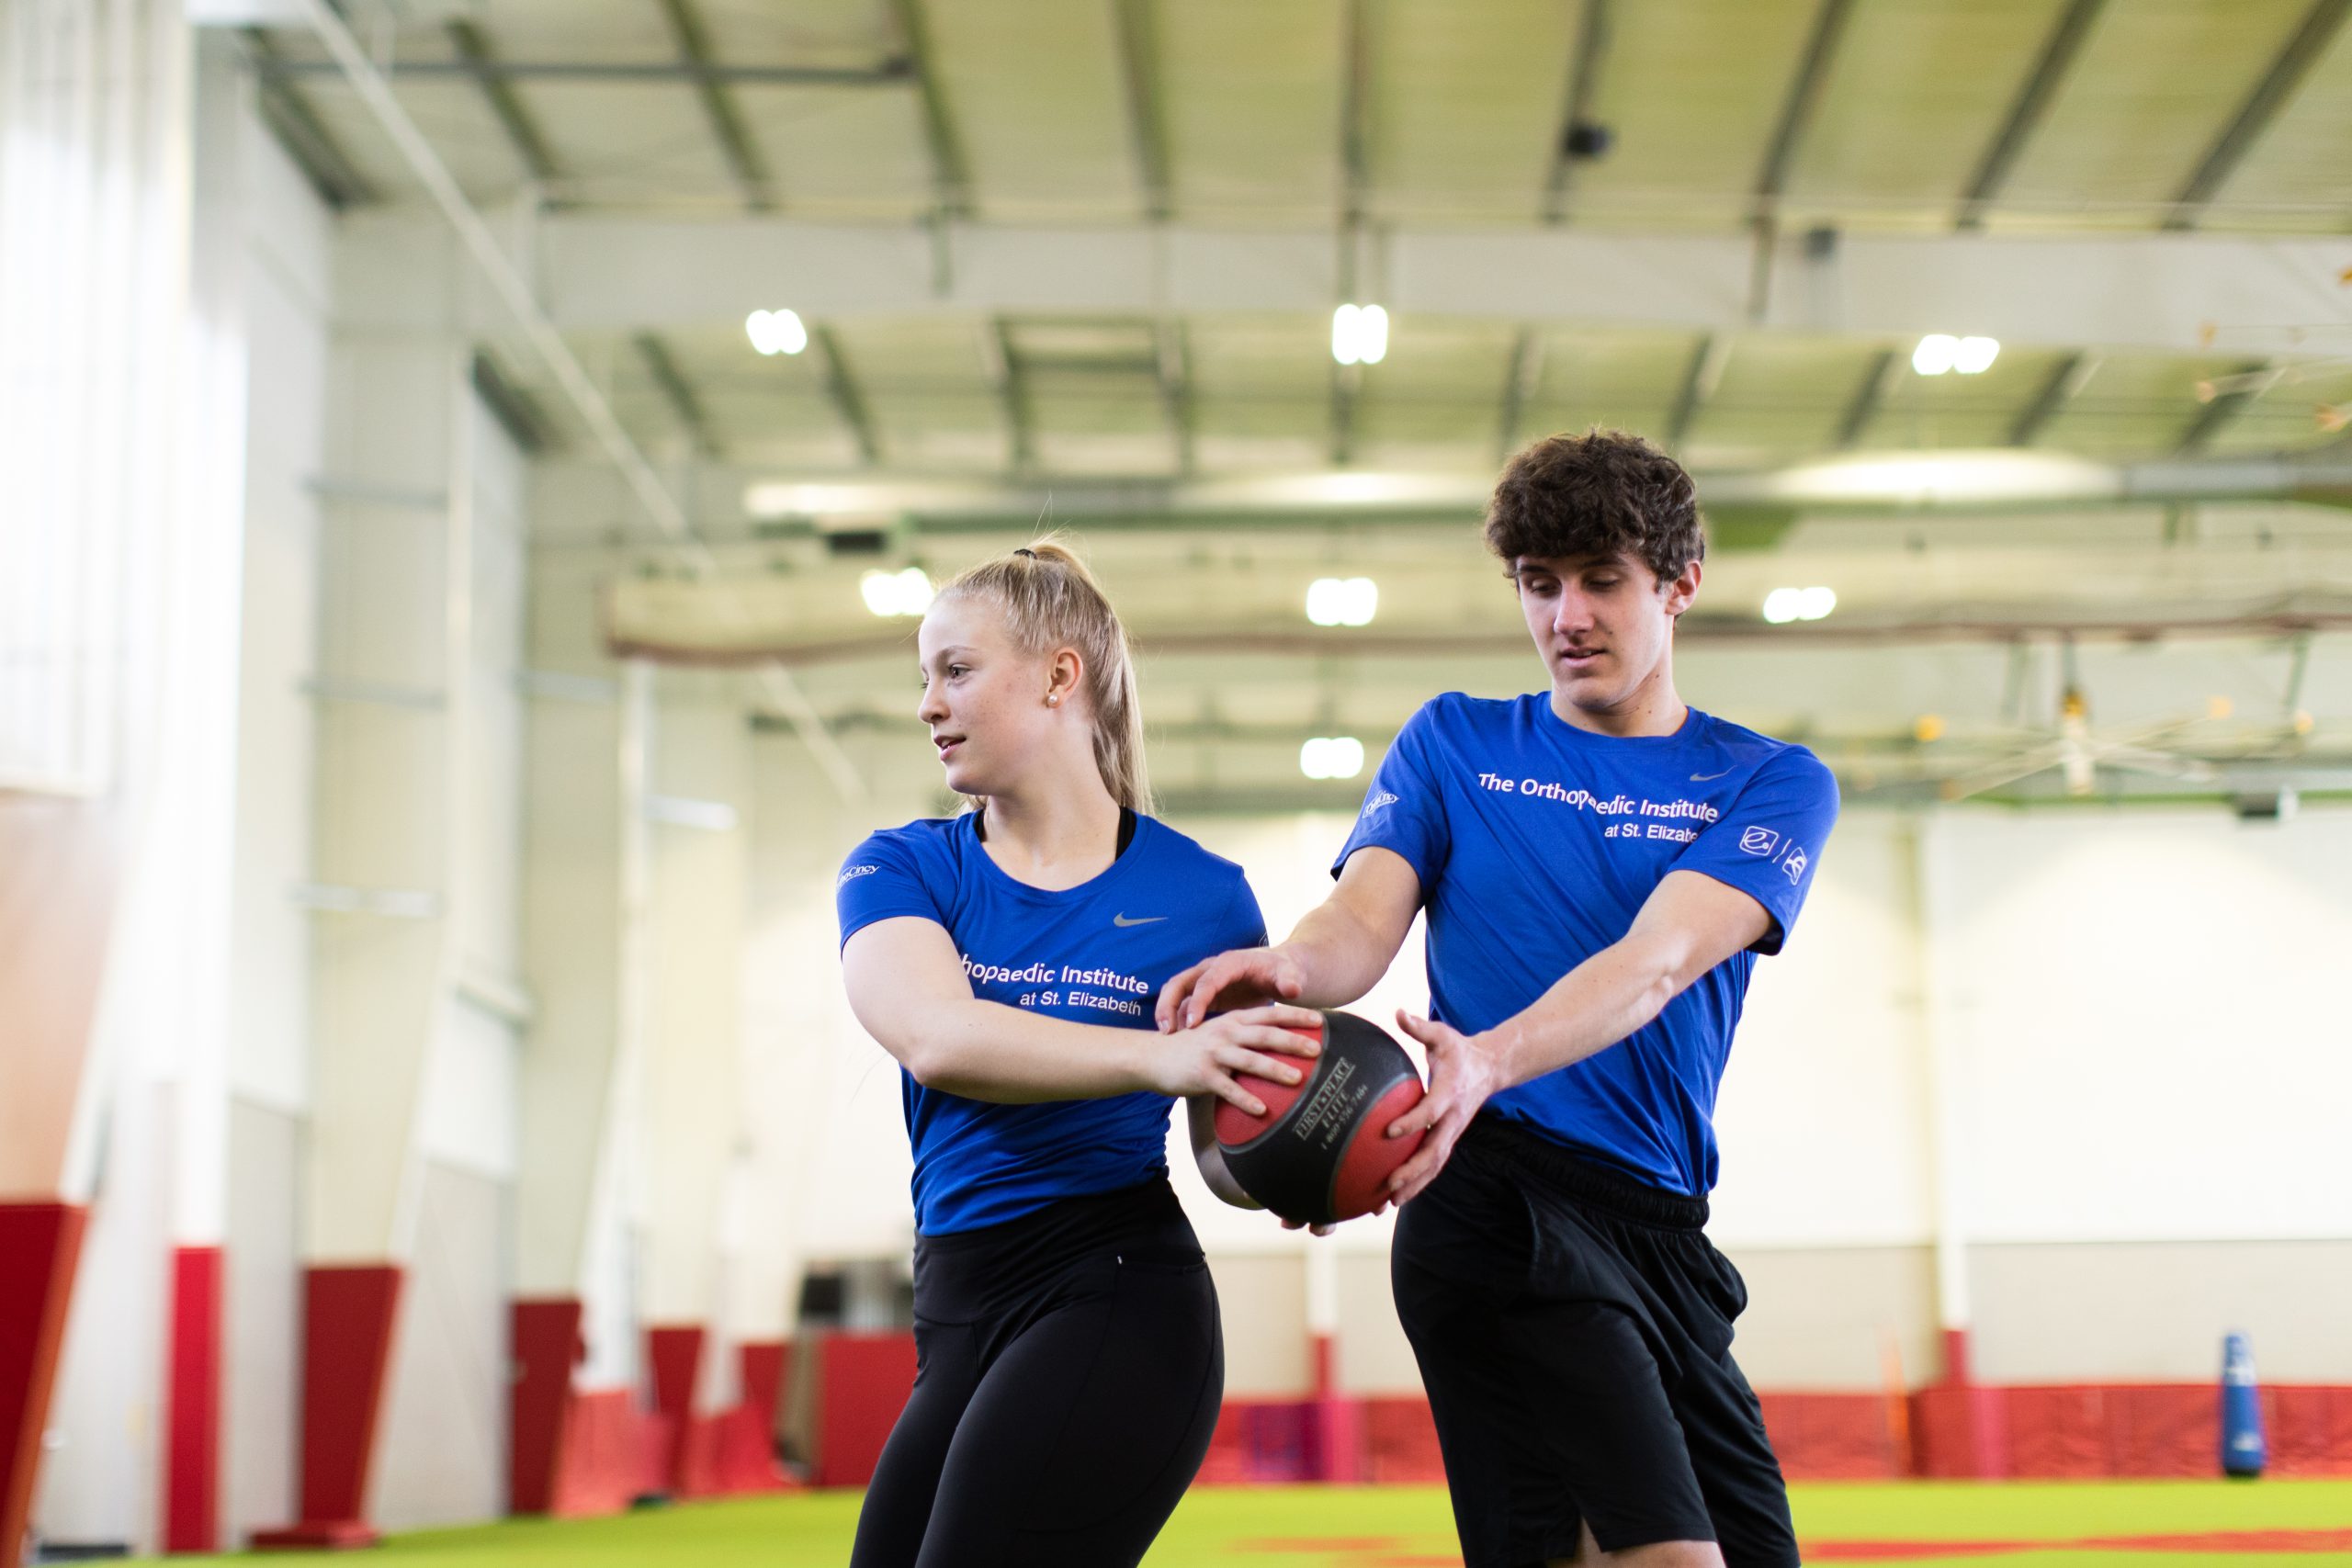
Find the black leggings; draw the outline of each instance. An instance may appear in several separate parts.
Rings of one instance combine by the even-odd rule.
[[[1036,1213],[978,1231],[917,1239],[914,1320],[920,1367],[912,1393],[886,1446],[859,1518],[851,1568],[1130,1568],[1140,1561],[1201,1465],[1217,1416],[1223,1384],[1223,1345],[1214,1288],[1194,1235],[1165,1179],[1116,1192],[1059,1201]]]

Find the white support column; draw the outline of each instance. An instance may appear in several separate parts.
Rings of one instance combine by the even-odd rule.
[[[737,1400],[736,1346],[720,1335],[721,1215],[731,1175],[742,1166],[750,1121],[742,1103],[742,953],[750,832],[750,732],[736,684],[729,678],[686,673],[664,678],[644,805],[650,841],[647,889],[644,1138],[649,1229],[641,1278],[656,1388],[663,1414],[677,1423],[671,1489],[687,1494],[716,1486],[703,1462],[716,1447],[698,1428]]]
[[[259,1538],[273,1544],[339,1544],[373,1538],[367,1521],[397,1325],[423,1197],[434,1071],[458,1018],[467,921],[504,916],[464,908],[478,784],[469,692],[478,678],[475,651],[477,428],[457,260],[446,238],[418,233],[391,252],[345,234],[338,256],[338,292],[354,302],[335,337],[322,505],[320,634],[311,692],[317,705],[313,880],[297,895],[313,911],[311,1121],[307,1138],[302,1458],[299,1518]]]
[[[1962,1108],[1962,1079],[1950,1016],[1951,1002],[1942,950],[1939,858],[1942,852],[1941,817],[1931,813],[1909,823],[1909,868],[1918,1047],[1924,1060],[1928,1092],[1921,1134],[1928,1164],[1933,1214],[1939,1326],[1948,1360],[1943,1375],[1950,1381],[1962,1381],[1970,1320]]]

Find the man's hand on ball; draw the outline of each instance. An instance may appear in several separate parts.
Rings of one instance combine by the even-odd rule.
[[[1500,1055],[1494,1048],[1440,1021],[1397,1010],[1398,1028],[1425,1047],[1429,1066],[1429,1089],[1422,1100],[1388,1126],[1387,1137],[1406,1137],[1417,1132],[1426,1134],[1419,1150],[1390,1176],[1388,1186],[1393,1201],[1402,1205],[1425,1190],[1445,1166],[1460,1135],[1485,1102],[1506,1085]]]
[[[1197,1027],[1214,1012],[1295,998],[1303,992],[1304,979],[1295,962],[1277,947],[1232,950],[1194,964],[1171,978],[1163,987],[1154,1010],[1157,1025],[1164,1032]]]
[[[1300,1028],[1320,1029],[1322,1015],[1310,1010],[1278,1004],[1218,1014],[1202,1025],[1157,1038],[1158,1047],[1149,1059],[1148,1077],[1152,1089],[1176,1099],[1212,1093],[1253,1116],[1263,1115],[1267,1107],[1235,1079],[1244,1074],[1278,1083],[1296,1084],[1305,1080],[1306,1066],[1288,1058],[1314,1058],[1322,1049],[1318,1042],[1295,1032]]]

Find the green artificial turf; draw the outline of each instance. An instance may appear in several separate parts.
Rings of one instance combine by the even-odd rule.
[[[1945,1568],[2352,1568],[2352,1480],[2253,1482],[1811,1484],[1792,1489],[1800,1537],[1824,1547],[1815,1561],[1915,1562]],[[523,1520],[393,1537],[373,1559],[417,1559],[421,1568],[527,1568],[537,1563],[577,1568],[833,1568],[845,1562],[860,1497],[835,1493],[684,1505],[608,1518],[561,1522]],[[1147,1568],[1251,1564],[1269,1568],[1436,1568],[1458,1562],[1443,1492],[1436,1487],[1236,1487],[1197,1489],[1186,1499],[1147,1561]],[[272,1554],[286,1565],[352,1562],[327,1554]],[[2078,1544],[2117,1538],[2187,1538],[2132,1547]],[[1935,1542],[1986,1543],[1983,1551],[1936,1556]],[[2199,1540],[2192,1538],[2276,1531],[2270,1540]],[[1880,1552],[1840,1543],[1894,1543]]]

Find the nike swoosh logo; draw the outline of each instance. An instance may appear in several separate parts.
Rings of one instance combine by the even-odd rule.
[[[1690,782],[1709,782],[1727,776],[1733,770],[1727,769],[1713,774],[1702,775],[1694,773],[1690,776]]]
[[[1164,920],[1170,917],[1148,917],[1129,919],[1122,913],[1114,915],[1114,926],[1124,929]]]

